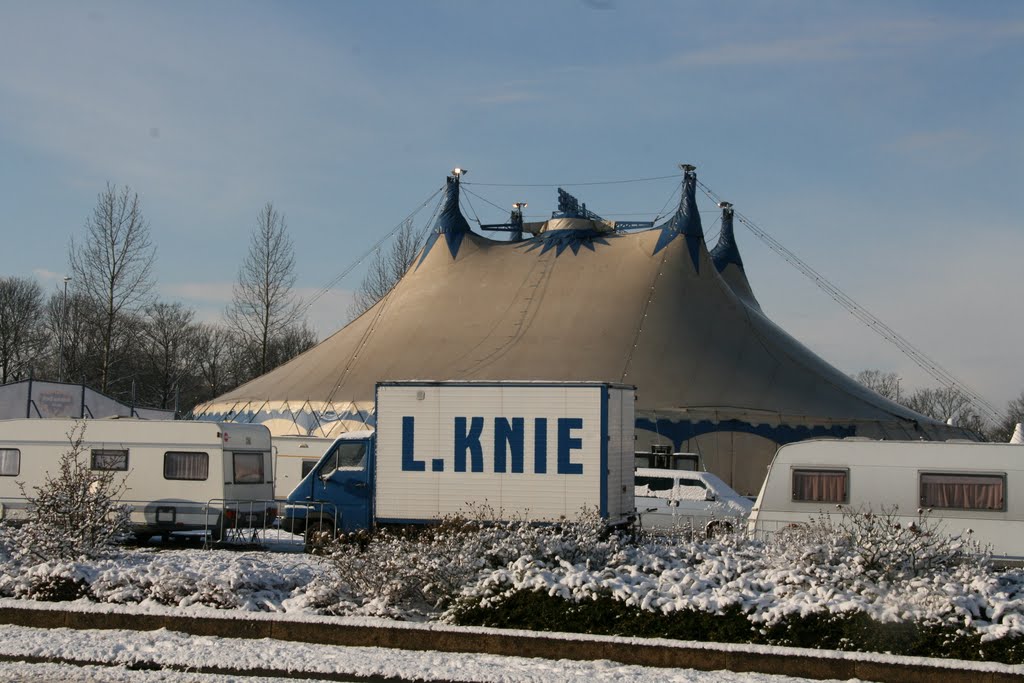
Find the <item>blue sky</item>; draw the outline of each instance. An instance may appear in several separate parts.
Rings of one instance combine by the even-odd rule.
[[[437,189],[455,164],[471,169],[466,182],[561,184],[672,175],[680,162],[695,163],[700,179],[862,304],[999,407],[1024,390],[1021,256],[1024,252],[1024,2],[900,2],[410,2],[26,3],[3,0],[0,7],[0,194],[4,210],[0,273],[35,277],[54,289],[67,269],[66,251],[108,181],[138,190],[157,246],[160,295],[185,301],[210,320],[224,308],[258,210],[269,200],[284,214],[295,242],[301,291],[316,292]],[[931,385],[931,379],[829,299],[740,226],[737,236],[752,284],[766,311],[784,328],[845,372],[871,368],[900,372],[911,387]],[[570,188],[598,214],[651,219],[676,189],[673,180]],[[555,188],[469,186],[502,208],[524,199],[537,217],[554,210]],[[310,309],[311,320],[323,335],[344,323],[348,293],[360,280],[359,269]],[[481,221],[501,221],[506,213],[470,197]],[[706,233],[716,235],[714,206],[704,202]]]

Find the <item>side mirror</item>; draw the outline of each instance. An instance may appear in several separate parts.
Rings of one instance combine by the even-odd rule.
[[[708,501],[716,501],[717,497],[715,493],[714,492],[710,490],[706,490],[705,493],[705,500]]]

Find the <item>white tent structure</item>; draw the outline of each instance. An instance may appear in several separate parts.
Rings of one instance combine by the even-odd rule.
[[[260,421],[279,434],[331,434],[373,425],[374,384],[381,380],[597,380],[636,384],[638,451],[658,443],[701,454],[706,467],[742,493],[756,494],[767,465],[779,445],[812,437],[862,436],[893,439],[971,438],[965,432],[919,415],[868,390],[818,357],[771,321],[761,309],[747,280],[732,229],[732,207],[723,204],[723,232],[713,252],[707,249],[695,198],[696,174],[686,166],[679,208],[667,222],[648,229],[625,232],[590,212],[566,193],[550,221],[516,225],[513,241],[492,239],[473,232],[459,209],[459,176],[450,177],[435,229],[411,269],[382,300],[332,336],[286,364],[195,409],[199,419]]]
[[[0,385],[0,419],[29,418],[93,418],[130,417],[165,420],[174,419],[175,411],[152,408],[144,408],[120,402],[82,384],[27,379]]]

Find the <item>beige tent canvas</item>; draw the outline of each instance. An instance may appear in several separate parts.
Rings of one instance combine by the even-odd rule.
[[[696,174],[686,168],[679,208],[668,221],[646,230],[624,231],[592,214],[569,197],[548,222],[521,225],[526,239],[496,240],[473,232],[459,209],[459,176],[449,177],[434,230],[411,269],[383,299],[345,327],[299,357],[195,409],[201,419],[261,421],[277,434],[332,434],[373,425],[374,383],[384,380],[588,380],[625,382],[637,386],[638,451],[657,443],[700,454],[705,466],[743,494],[756,494],[777,446],[806,438],[860,436],[895,439],[942,439],[968,436],[960,430],[938,423],[869,391],[796,341],[762,312],[744,272],[731,225],[731,206],[724,207],[722,236],[713,254],[707,249],[695,198]]]

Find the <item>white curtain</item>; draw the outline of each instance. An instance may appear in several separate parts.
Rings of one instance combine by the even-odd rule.
[[[208,454],[203,452],[166,452],[164,458],[164,479],[189,480],[204,480],[208,479],[209,458]]]
[[[0,476],[18,476],[20,472],[20,450],[16,449],[0,449]]]

